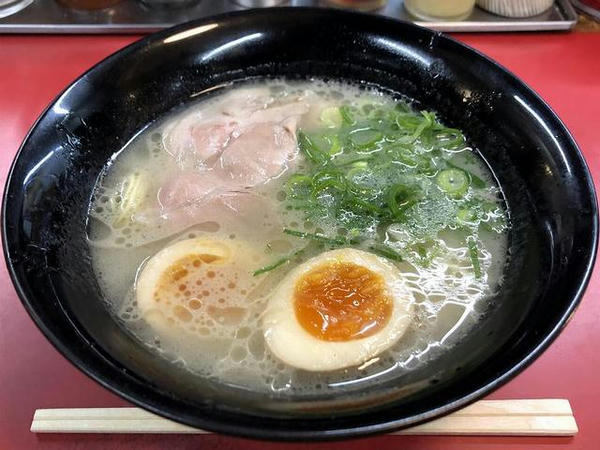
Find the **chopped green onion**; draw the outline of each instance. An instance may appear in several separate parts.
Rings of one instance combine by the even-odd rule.
[[[346,160],[342,160],[336,159],[336,167],[340,168],[360,162],[367,162],[373,159],[373,156],[365,156],[367,157],[362,157],[354,158]]]
[[[423,155],[418,158],[418,166],[417,166],[419,173],[423,174],[429,177],[435,176],[438,172],[438,168],[437,168],[433,159],[424,157]]]
[[[319,171],[314,174],[312,178],[312,182],[314,186],[318,186],[326,182],[333,180],[342,184],[344,179],[342,172],[336,169],[332,168],[327,168]]]
[[[463,170],[451,168],[452,169],[447,169],[440,172],[437,177],[437,184],[445,193],[454,198],[460,198],[467,192],[470,182],[469,178]]]
[[[308,240],[307,245],[333,246],[352,245],[366,241],[373,252],[392,260],[401,260],[401,255],[422,266],[426,266],[444,250],[436,244],[440,230],[465,230],[468,235],[475,234],[480,227],[492,227],[501,231],[497,217],[504,214],[502,208],[493,200],[487,200],[486,192],[479,192],[470,189],[486,188],[486,182],[471,172],[458,166],[467,164],[469,157],[476,157],[467,149],[465,137],[460,130],[444,126],[432,112],[416,111],[406,103],[372,101],[355,106],[350,104],[321,109],[321,129],[309,132],[298,130],[299,151],[304,155],[302,174],[291,175],[284,183],[285,199],[284,208],[305,214],[302,219],[326,229],[344,228],[348,234],[331,236],[286,229],[285,234]],[[382,241],[382,232],[394,223],[404,232],[408,240],[404,242],[400,253]],[[477,258],[473,265],[477,275],[482,271]],[[489,201],[496,210],[487,211],[485,203]],[[470,253],[476,241],[468,244]],[[460,152],[461,156],[451,156]]]
[[[327,107],[322,110],[320,115],[320,119],[327,127],[332,128],[338,128],[341,126],[343,118],[338,107]]]
[[[321,153],[325,155],[334,155],[340,152],[342,147],[341,146],[338,136],[334,134],[313,134],[308,137],[311,143],[313,148],[317,150]]]
[[[359,147],[364,148],[371,146],[376,143],[383,139],[383,135],[380,131],[371,129],[359,129],[350,133],[349,140],[355,145]]]
[[[447,165],[452,168],[456,169],[461,170],[466,173],[469,177],[472,185],[476,188],[482,189],[486,188],[486,183],[480,178],[475,175],[471,172],[458,166],[457,166],[449,161],[446,161]]]
[[[293,199],[305,197],[311,192],[312,188],[312,178],[306,175],[302,174],[294,174],[286,181],[285,185],[285,189],[286,195]]]
[[[346,173],[346,178],[350,180],[351,180],[358,175],[362,173],[367,174],[371,173],[371,172],[368,168],[368,163],[365,161],[358,161],[352,164],[352,168]]]
[[[395,111],[406,114],[407,113],[412,113],[412,110],[410,106],[404,101],[398,101],[394,107]]]
[[[271,264],[263,267],[253,272],[253,276],[260,275],[273,270],[288,263],[295,257],[302,254],[308,246],[307,246],[295,251],[286,257],[282,258]]]
[[[311,194],[312,199],[318,199],[325,191],[332,189],[342,192],[344,192],[346,189],[345,185],[335,180],[331,179],[319,184],[319,185],[314,188]],[[326,193],[330,194],[329,191]]]
[[[482,189],[486,188],[486,183],[480,178],[475,175],[471,172],[467,172],[471,180],[471,183],[475,188]]]
[[[347,243],[346,239],[341,237],[335,238],[330,238],[321,234],[315,233],[301,232],[301,231],[284,228],[283,232],[289,235],[304,239],[308,239],[317,241],[333,245],[343,245]]]
[[[478,250],[477,245],[473,237],[469,237],[467,240],[468,249],[475,276],[478,280],[482,275],[478,254]]]
[[[463,151],[465,148],[466,142],[463,134],[459,130],[450,128],[445,128],[439,133],[435,135],[436,140],[440,143],[436,147],[442,148],[449,152],[458,153],[458,151]]]
[[[416,168],[420,162],[415,155],[411,153],[408,149],[401,149],[400,151],[394,154],[395,158],[400,162],[410,168]]]
[[[400,113],[396,115],[395,120],[396,124],[400,130],[409,131],[414,131],[423,121],[423,117],[410,112],[411,113]]]
[[[395,218],[402,220],[404,219],[404,212],[419,201],[420,197],[420,190],[400,183],[391,187],[388,193],[387,200],[388,206]]]
[[[361,161],[356,161],[353,163],[352,164],[352,169],[360,169],[367,168],[368,166],[368,162],[365,160]]]
[[[373,252],[391,260],[399,262],[403,260],[402,256],[395,250],[388,246],[383,244],[377,244],[369,247]]]
[[[424,119],[422,119],[416,129],[412,135],[403,137],[398,140],[402,143],[412,143],[416,141],[426,129],[431,127],[434,123],[435,119],[435,114],[429,113],[422,111],[421,113]],[[397,117],[396,121],[399,127],[403,128]]]
[[[345,204],[351,207],[358,207],[358,209],[369,211],[376,214],[380,213],[381,209],[377,206],[355,195],[349,195],[348,199],[346,200]]]
[[[287,257],[279,260],[272,264],[263,267],[253,272],[253,276],[257,276],[266,273],[275,269],[285,264],[289,263],[290,259],[291,258]]]
[[[313,188],[311,194],[311,198],[317,198],[324,190],[332,188],[342,192],[345,192],[347,188],[343,174],[335,169],[324,169],[313,175],[312,182]]]
[[[356,122],[350,110],[349,106],[344,105],[339,108],[339,112],[341,116],[342,120],[342,123],[346,125],[354,125]]]
[[[458,210],[457,215],[458,220],[462,222],[469,223],[474,222],[477,218],[477,214],[472,209],[468,208],[462,208]]]
[[[322,165],[326,163],[329,159],[328,155],[321,151],[315,146],[307,135],[300,130],[298,133],[298,141],[300,150],[302,151],[309,160],[316,164]]]

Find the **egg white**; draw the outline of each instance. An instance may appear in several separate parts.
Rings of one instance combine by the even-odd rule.
[[[396,343],[403,336],[412,320],[412,305],[414,301],[413,295],[406,285],[401,273],[392,263],[376,255],[356,249],[344,248],[326,252],[311,259],[292,270],[273,291],[263,317],[263,332],[266,344],[272,353],[283,362],[297,368],[309,371],[329,371],[359,365],[378,355]],[[381,276],[385,282],[385,288],[393,303],[392,313],[388,322],[381,330],[370,336],[343,342],[321,340],[307,332],[296,319],[294,297],[296,283],[306,274],[318,267],[337,263],[353,263],[363,267]]]
[[[164,302],[155,302],[154,294],[158,288],[158,284],[164,274],[175,264],[182,259],[194,255],[213,255],[219,258],[209,264],[216,266],[226,264],[231,260],[233,253],[230,245],[223,240],[195,238],[177,242],[163,249],[150,258],[140,270],[136,278],[135,289],[135,295],[141,315],[148,324],[159,331],[170,333],[178,330],[175,326],[167,320],[167,309],[171,307]]]

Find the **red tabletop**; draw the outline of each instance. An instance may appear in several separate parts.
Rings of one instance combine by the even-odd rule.
[[[575,438],[445,437],[384,436],[336,443],[310,444],[273,444],[215,435],[77,435],[59,434],[37,435],[28,431],[35,408],[127,406],[127,402],[110,393],[85,376],[63,358],[44,338],[24,311],[10,283],[3,257],[0,266],[0,449],[129,449],[142,448],[265,449],[274,448],[353,449],[490,449],[600,449],[600,374],[600,353],[597,348],[600,341],[600,270],[595,271],[582,304],[566,329],[553,345],[531,367],[489,397],[498,399],[521,398],[565,398],[570,399],[580,430]],[[570,128],[585,155],[597,185],[600,181],[600,33],[459,35],[458,38],[497,60],[521,77],[548,101]],[[26,132],[41,111],[62,88],[97,61],[136,39],[129,36],[1,36],[0,41],[0,184],[4,186],[9,166]]]

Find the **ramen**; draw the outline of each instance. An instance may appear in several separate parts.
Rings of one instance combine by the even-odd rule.
[[[482,159],[470,148],[461,130],[445,126],[432,111],[423,111],[401,97],[351,84],[318,81],[294,82],[271,80],[232,86],[211,97],[178,110],[145,129],[111,159],[97,182],[89,213],[89,240],[95,273],[115,319],[152,352],[199,375],[252,390],[281,393],[314,392],[346,384],[354,386],[412,369],[440,356],[473,326],[501,283],[506,259],[507,213],[500,190]]]

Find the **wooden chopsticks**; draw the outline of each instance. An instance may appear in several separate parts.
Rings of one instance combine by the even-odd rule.
[[[569,401],[564,399],[522,399],[518,400],[486,400],[480,401],[444,417],[407,429],[393,433],[401,435],[486,435],[517,436],[571,436],[577,434],[578,430]],[[206,434],[210,432],[179,424],[138,408],[78,408],[76,409],[39,409],[35,411],[31,427],[31,432],[42,433],[164,433]]]
[[[578,433],[578,428],[569,401],[565,399],[523,399],[519,400],[482,400],[444,417],[393,434],[422,435],[488,435],[511,436],[572,436]]]

